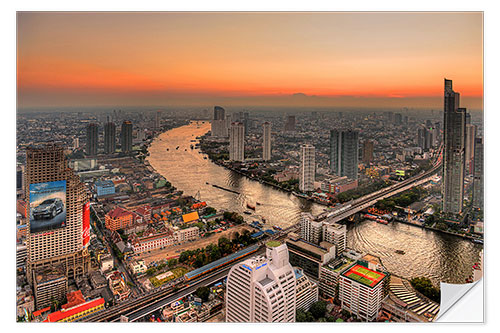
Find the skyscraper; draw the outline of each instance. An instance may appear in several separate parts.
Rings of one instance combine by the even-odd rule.
[[[285,127],[284,130],[287,131],[295,131],[295,126],[296,120],[294,115],[288,115],[285,123]]]
[[[214,118],[211,123],[211,136],[222,137],[226,137],[228,136],[228,132],[226,124],[226,120],[225,111],[222,107],[218,106],[214,106]]]
[[[483,180],[484,164],[484,155],[484,142],[482,137],[477,137],[475,140],[474,165],[473,176],[474,174],[473,187],[473,208],[479,209],[483,210],[484,200],[484,192],[483,188],[484,184]]]
[[[108,118],[108,122],[105,124],[104,129],[104,153],[107,154],[111,154],[115,153],[116,149],[116,125],[112,122],[109,121],[109,116]]]
[[[133,127],[131,121],[125,121],[122,123],[121,132],[121,151],[124,153],[130,153],[132,150],[132,131]]]
[[[229,272],[227,279],[226,306],[226,322],[295,322],[296,300],[296,279],[294,271],[289,261],[287,244],[282,244],[278,241],[271,241],[267,243],[266,255],[254,257],[246,260],[233,266]]]
[[[271,124],[268,122],[264,122],[263,127],[263,160],[266,161],[271,160]]]
[[[358,180],[358,132],[351,130],[340,131],[338,130],[330,130],[330,168],[333,173],[339,176],[345,176],[353,180]]]
[[[468,174],[473,174],[474,166],[473,162],[474,156],[474,147],[476,136],[476,126],[471,124],[466,124],[466,133],[465,140],[466,138],[465,155],[465,167]]]
[[[374,145],[373,141],[369,140],[365,140],[363,143],[363,163],[365,163],[367,165],[373,161],[373,155]]]
[[[308,144],[303,144],[301,147],[301,162],[299,178],[299,187],[300,191],[305,192],[314,191],[315,171],[315,146]]]
[[[50,305],[51,297],[63,297],[67,289],[67,279],[77,277],[87,273],[90,265],[90,258],[86,249],[84,235],[88,226],[88,221],[84,216],[84,211],[87,207],[88,197],[84,187],[79,178],[67,165],[62,146],[48,145],[40,148],[28,148],[26,152],[26,177],[25,190],[28,210],[27,245],[28,252],[27,265],[27,278],[35,293],[36,308],[40,308]]]
[[[93,123],[89,123],[87,126],[86,143],[86,152],[88,156],[95,156],[97,155],[98,147],[98,128],[97,124]]]
[[[229,159],[232,161],[237,161],[244,162],[244,125],[239,122],[233,122],[231,126],[229,138],[230,139],[229,150]]]
[[[465,134],[466,108],[459,108],[459,101],[460,97],[459,93],[454,92],[452,88],[452,81],[445,79],[444,100],[444,141],[443,164],[443,179],[442,183],[443,203],[443,212],[457,214],[461,213],[463,204],[464,186],[465,148]]]

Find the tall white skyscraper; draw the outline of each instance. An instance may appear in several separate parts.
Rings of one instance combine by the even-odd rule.
[[[264,122],[263,127],[263,161],[267,161],[271,159],[271,124],[268,122]]]
[[[300,191],[305,192],[312,191],[314,190],[315,172],[315,146],[308,144],[303,144],[301,147],[301,165],[299,179],[299,187]]]
[[[229,159],[232,161],[237,161],[244,162],[244,125],[238,122],[234,122],[231,126],[229,138],[230,139],[229,150]]]
[[[294,270],[289,262],[288,251],[286,244],[282,244],[278,241],[271,241],[267,243],[266,255],[254,257],[246,260],[233,266],[228,274],[226,298],[226,322],[295,322],[296,300],[296,279]]]

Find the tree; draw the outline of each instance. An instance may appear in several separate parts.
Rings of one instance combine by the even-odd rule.
[[[168,264],[169,268],[171,268],[177,265],[177,259],[173,258],[173,259],[168,260]]]
[[[325,301],[320,301],[313,303],[310,308],[309,311],[314,317],[316,319],[318,319],[324,317],[327,311],[326,306],[327,305]]]
[[[210,293],[210,291],[209,287],[203,286],[201,287],[199,287],[195,292],[195,294],[205,302],[208,301]]]

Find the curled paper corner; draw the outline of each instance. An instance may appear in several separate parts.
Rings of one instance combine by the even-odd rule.
[[[439,322],[451,322],[445,318],[443,316],[457,303],[473,288],[478,284],[483,285],[483,278],[480,279],[471,283],[463,284],[451,284],[442,282],[440,283],[441,293],[440,311],[434,321]],[[479,309],[475,309],[482,312],[483,308]],[[454,322],[458,322],[455,318],[452,322]],[[466,322],[467,320],[461,321]]]

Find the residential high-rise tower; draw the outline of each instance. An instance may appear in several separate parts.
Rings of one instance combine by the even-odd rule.
[[[98,151],[98,125],[94,123],[91,123],[87,125],[86,142],[86,152],[88,156],[96,156]]]
[[[315,171],[315,146],[308,144],[303,144],[301,147],[301,161],[299,179],[299,187],[300,191],[305,192],[314,191]]]
[[[271,159],[271,124],[268,122],[264,122],[263,127],[263,161],[267,161]]]
[[[122,123],[121,132],[121,151],[124,153],[130,153],[132,150],[132,132],[133,126],[131,121],[125,121]]]
[[[108,122],[105,124],[104,129],[104,153],[107,154],[111,154],[115,153],[116,149],[116,125],[112,122],[109,121],[109,116],[108,118]]]
[[[239,122],[233,122],[231,126],[229,138],[230,139],[229,150],[229,159],[232,161],[237,161],[244,162],[244,125]]]

